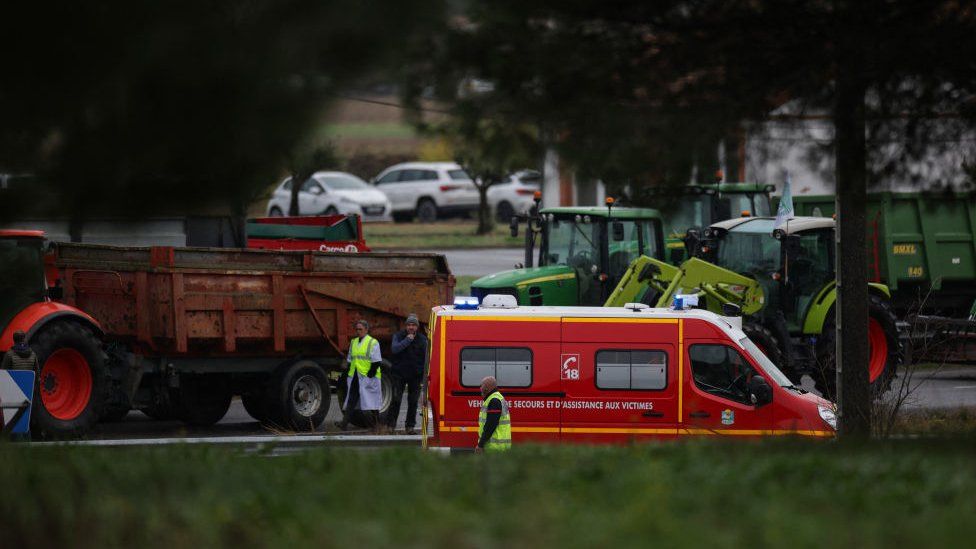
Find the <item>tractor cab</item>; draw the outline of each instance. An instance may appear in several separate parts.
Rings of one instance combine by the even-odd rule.
[[[472,294],[480,298],[489,294],[506,294],[515,296],[521,305],[602,305],[633,261],[642,255],[663,258],[663,237],[660,213],[656,210],[637,208],[614,208],[612,199],[608,199],[608,207],[561,207],[535,210],[522,219],[527,222],[525,234],[525,262],[514,269],[489,275],[472,282]],[[519,218],[513,218],[512,233],[517,236]]]
[[[0,332],[19,313],[34,303],[44,301],[47,293],[43,258],[45,241],[43,231],[2,230],[0,234]]]
[[[698,255],[718,266],[753,278],[761,285],[766,296],[768,310],[782,311],[789,332],[799,332],[817,297],[834,282],[834,221],[829,218],[796,218],[779,228],[774,228],[775,220],[771,216],[733,219],[714,224],[704,231]]]
[[[714,223],[735,218],[769,216],[771,211],[770,195],[775,186],[756,183],[719,183],[687,186],[684,194],[663,219],[667,249],[666,260],[673,265],[678,265],[689,256],[685,248],[684,240],[689,231],[700,232]]]

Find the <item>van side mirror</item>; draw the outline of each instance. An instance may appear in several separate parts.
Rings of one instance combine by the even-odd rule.
[[[771,388],[765,378],[759,375],[754,375],[750,380],[748,386],[751,402],[758,407],[764,406],[772,402],[773,397]]]
[[[619,242],[624,240],[624,224],[618,221],[612,222],[612,237],[615,242]]]
[[[515,238],[519,236],[518,235],[519,229],[518,218],[514,216],[510,220],[510,229],[511,237]]]

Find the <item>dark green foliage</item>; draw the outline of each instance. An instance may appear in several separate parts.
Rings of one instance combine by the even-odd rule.
[[[976,509],[976,449],[971,442],[908,442],[858,446],[792,441],[745,443],[740,441],[624,447],[520,447],[503,456],[440,456],[413,450],[316,450],[280,458],[214,447],[123,449],[0,447],[0,480],[7,496],[0,501],[0,526],[5,544],[14,547],[263,547],[267,546],[536,547],[675,547],[820,547],[961,546],[976,533],[972,517]]]
[[[0,200],[0,219],[29,211],[51,192],[58,196],[47,208],[74,217],[172,212],[185,213],[215,204],[241,210],[289,167],[286,156],[307,138],[335,94],[354,81],[384,68],[396,67],[399,54],[409,47],[415,36],[441,17],[441,3],[404,0],[374,2],[293,0],[251,0],[240,2],[213,0],[179,0],[167,2],[9,2],[0,7],[4,46],[0,51],[3,83],[0,90],[0,172],[37,174],[48,186],[22,201]]]

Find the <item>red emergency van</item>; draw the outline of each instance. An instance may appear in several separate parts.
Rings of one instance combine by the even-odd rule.
[[[482,403],[479,387],[482,378],[493,375],[510,406],[514,442],[548,442],[614,443],[711,435],[748,436],[785,435],[832,437],[835,433],[834,405],[793,385],[738,327],[741,319],[719,316],[708,311],[649,308],[641,303],[618,308],[518,306],[509,296],[487,296],[482,305],[435,307],[432,312],[425,441],[428,447],[472,448],[476,445],[478,412]]]

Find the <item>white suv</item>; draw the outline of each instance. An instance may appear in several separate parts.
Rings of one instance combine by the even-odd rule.
[[[527,213],[533,204],[535,193],[541,190],[542,176],[537,170],[522,170],[512,174],[505,180],[489,187],[487,195],[489,205],[499,221],[508,224],[513,216]]]
[[[458,164],[451,162],[412,162],[398,164],[388,168],[373,179],[372,183],[386,194],[392,204],[394,220],[411,220],[415,215],[421,222],[428,222],[455,214],[466,214],[477,210],[479,203],[479,197],[476,187],[468,174]]]

